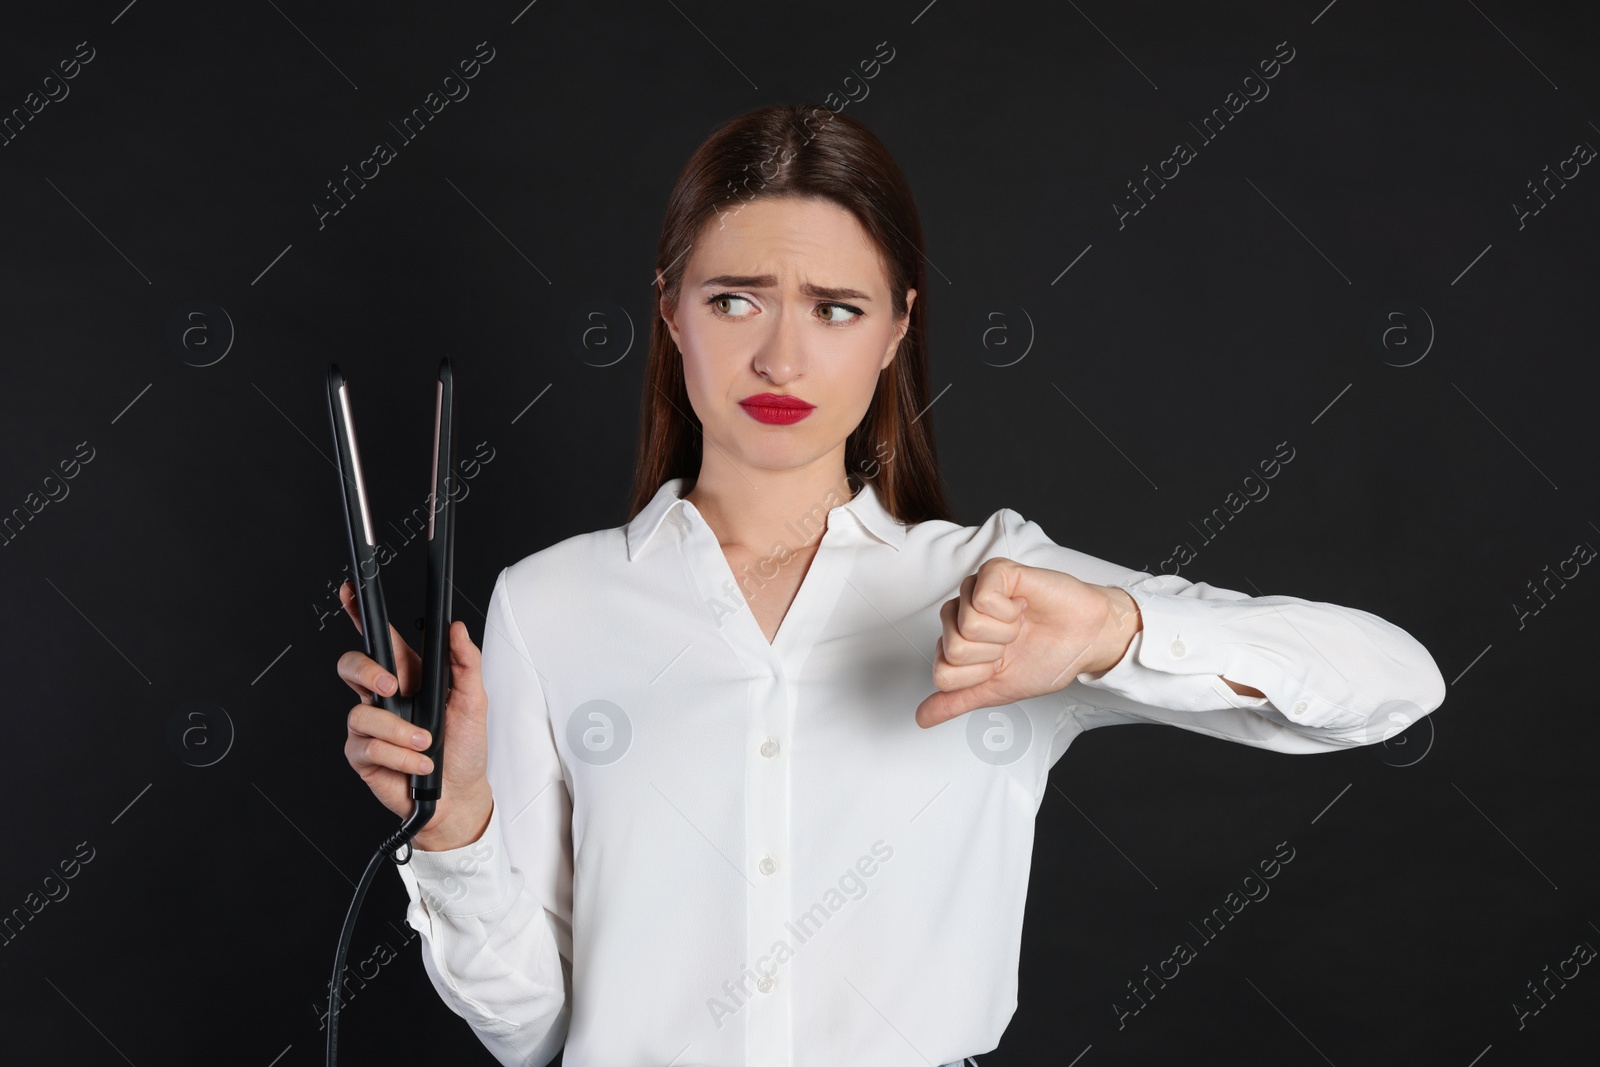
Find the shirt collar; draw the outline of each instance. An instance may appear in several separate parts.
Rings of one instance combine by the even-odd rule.
[[[679,495],[687,483],[687,478],[679,477],[664,482],[652,498],[626,527],[626,543],[630,561],[638,558],[655,535],[664,521],[683,522],[685,500]],[[897,550],[904,544],[907,528],[884,507],[873,484],[867,480],[853,498],[833,510],[844,512],[880,541]]]

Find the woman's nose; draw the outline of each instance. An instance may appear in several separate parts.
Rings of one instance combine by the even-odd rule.
[[[797,314],[787,309],[780,309],[759,344],[753,359],[754,370],[775,384],[782,385],[804,372],[806,360],[804,336],[802,330],[804,323]]]

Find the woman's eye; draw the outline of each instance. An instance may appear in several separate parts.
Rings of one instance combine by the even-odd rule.
[[[824,320],[832,324],[839,324],[846,323],[861,315],[861,311],[848,305],[837,303],[827,303],[819,306],[819,313],[828,313],[823,315]]]
[[[735,303],[748,305],[752,303],[746,298],[730,294],[721,294],[712,298],[711,302],[717,310],[731,317],[747,317],[745,313],[734,314],[733,307]]]

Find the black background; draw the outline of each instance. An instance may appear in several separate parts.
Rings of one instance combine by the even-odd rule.
[[[1400,745],[1294,757],[1152,727],[1091,732],[1060,761],[1039,814],[1017,1015],[984,1067],[1031,1063],[1548,1064],[1592,1059],[1600,979],[1586,968],[1520,1028],[1513,1004],[1582,942],[1597,944],[1593,587],[1586,567],[1533,615],[1528,584],[1599,538],[1591,400],[1598,189],[1589,166],[1519,226],[1529,182],[1599,139],[1593,6],[1477,2],[980,5],[968,2],[730,6],[710,3],[205,4],[116,1],[8,15],[0,43],[0,113],[9,114],[86,40],[95,58],[0,151],[4,220],[2,515],[71,488],[10,533],[1,551],[9,784],[0,915],[21,907],[83,842],[94,858],[0,950],[7,1062],[320,1064],[327,973],[354,879],[392,822],[343,759],[344,715],[352,700],[333,663],[358,640],[330,593],[345,561],[322,378],[330,359],[350,374],[379,522],[424,504],[435,364],[455,358],[463,450],[493,448],[461,508],[455,605],[477,638],[495,573],[560,538],[625,522],[656,237],[672,179],[717,123],[766,102],[825,102],[885,40],[895,55],[847,109],[882,136],[912,180],[925,225],[935,422],[960,521],[1012,506],[1070,547],[1154,571],[1183,539],[1199,548],[1183,576],[1254,594],[1283,593],[1368,609],[1420,638],[1450,684],[1446,703]],[[397,877],[380,872],[353,941],[352,963],[386,939],[401,953],[346,1005],[343,1062],[493,1062],[427,983]],[[1113,1003],[1284,840],[1296,858],[1160,995],[1119,1029]],[[495,57],[411,144],[392,128],[485,40]],[[1295,57],[1211,144],[1192,129],[1286,40]],[[1283,441],[1295,457],[1211,544],[1192,532]],[[398,156],[319,229],[314,204],[382,139]],[[1120,229],[1113,205],[1184,139],[1197,157]],[[397,623],[421,613],[422,550],[408,546],[386,582]],[[69,482],[46,481],[83,441],[94,453]],[[576,344],[574,322],[599,305],[607,328]]]

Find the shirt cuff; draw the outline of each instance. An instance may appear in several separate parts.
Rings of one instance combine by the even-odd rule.
[[[515,875],[505,848],[498,806],[496,802],[484,832],[476,842],[454,849],[438,851],[425,851],[412,848],[409,862],[396,866],[413,899],[423,900],[431,912],[443,917],[460,918],[481,916],[500,909],[512,899],[517,888]]]
[[[1282,638],[1253,630],[1247,619],[1260,616],[1260,608],[1247,598],[1239,600],[1164,594],[1137,587],[1124,587],[1139,606],[1142,624],[1119,663],[1102,673],[1084,672],[1077,675],[1078,682],[1157,707],[1188,711],[1217,710],[1228,707],[1257,709],[1274,721],[1314,728],[1342,729],[1358,727],[1366,721],[1348,710],[1302,689],[1301,683],[1286,677],[1270,658],[1255,653],[1254,648]],[[1252,697],[1235,693],[1222,677],[1262,690],[1268,696]]]

